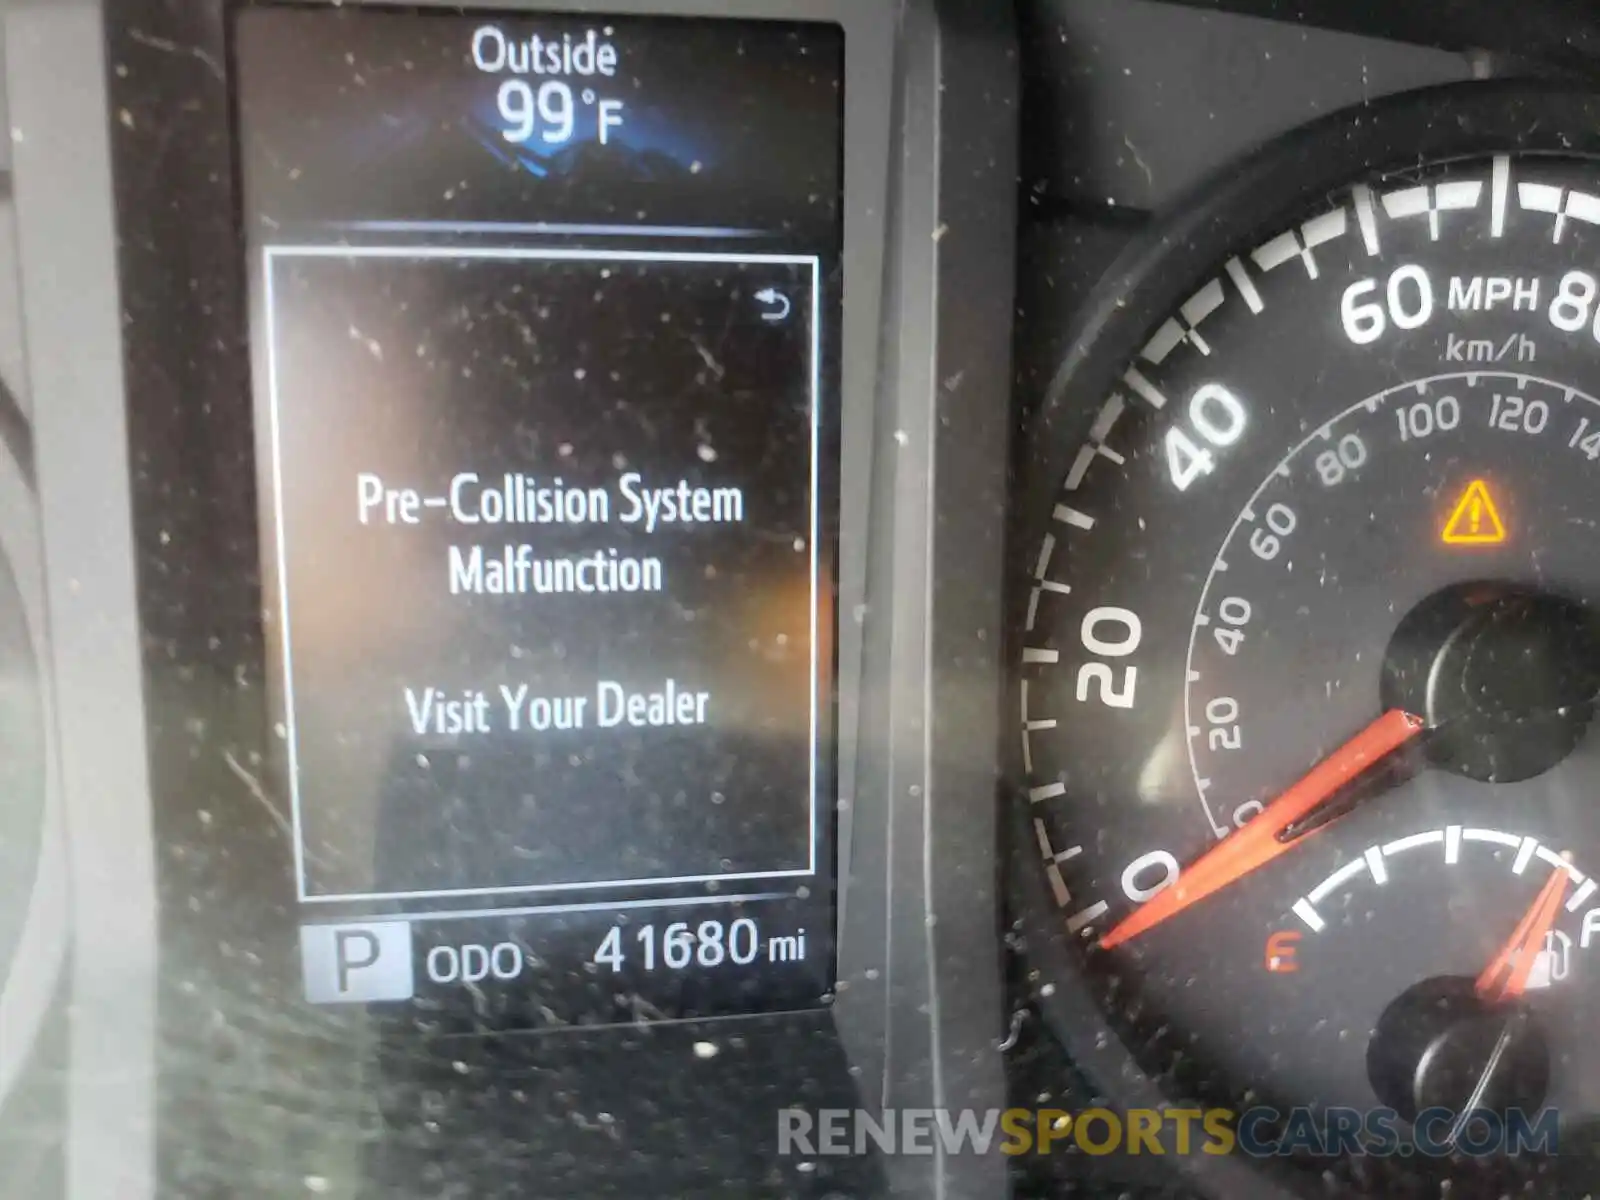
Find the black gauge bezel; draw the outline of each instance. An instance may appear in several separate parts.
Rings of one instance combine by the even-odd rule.
[[[1082,445],[1099,406],[1153,333],[1223,262],[1329,202],[1357,182],[1409,175],[1457,160],[1497,155],[1600,158],[1600,95],[1582,86],[1534,81],[1498,81],[1447,85],[1395,96],[1330,115],[1257,151],[1188,198],[1129,247],[1102,279],[1067,340],[1069,348],[1028,431],[1018,461],[1017,506],[1012,524],[1007,660],[1012,671],[1008,702],[1019,676],[1029,569],[1072,461]],[[1058,914],[1038,863],[1014,714],[1006,731],[1009,898],[1033,983],[1030,998],[1096,1092],[1119,1110],[1164,1107],[1190,1098],[1167,1094],[1124,1043]],[[1288,1200],[1297,1175],[1283,1165],[1196,1154],[1179,1160],[1195,1182],[1211,1193]]]

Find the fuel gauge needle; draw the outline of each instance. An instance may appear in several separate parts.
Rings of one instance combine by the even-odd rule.
[[[1310,832],[1296,836],[1280,836],[1295,827],[1307,824],[1306,819],[1352,781],[1390,756],[1424,731],[1424,719],[1396,708],[1383,715],[1323,759],[1300,780],[1278,796],[1242,828],[1211,848],[1180,874],[1178,880],[1128,916],[1100,939],[1099,946],[1108,950],[1131,940],[1269,863],[1303,841]]]
[[[1519,998],[1525,991],[1538,955],[1557,920],[1570,880],[1567,870],[1558,868],[1552,874],[1516,927],[1510,938],[1476,981],[1475,990],[1481,999],[1488,1002],[1503,1002]]]

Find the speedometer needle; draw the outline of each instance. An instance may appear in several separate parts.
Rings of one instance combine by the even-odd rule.
[[[1514,1000],[1524,993],[1539,953],[1556,922],[1570,879],[1566,868],[1555,870],[1517,926],[1510,938],[1476,981],[1474,990],[1481,999],[1491,1002]]]
[[[1305,839],[1315,828],[1298,836],[1279,836],[1300,824],[1348,784],[1401,748],[1425,730],[1424,719],[1396,708],[1383,715],[1330,754],[1235,833],[1211,848],[1180,874],[1179,879],[1111,929],[1099,942],[1100,947],[1110,949],[1142,934],[1269,863]]]

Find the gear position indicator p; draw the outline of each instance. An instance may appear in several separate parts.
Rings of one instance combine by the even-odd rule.
[[[414,995],[413,950],[410,923],[395,921],[347,925],[315,924],[301,927],[301,954],[307,1001],[315,1004],[354,1003],[411,999]]]

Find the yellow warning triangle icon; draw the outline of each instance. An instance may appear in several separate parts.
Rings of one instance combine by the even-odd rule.
[[[1503,543],[1507,536],[1504,523],[1487,485],[1483,480],[1477,479],[1468,484],[1444,526],[1441,536],[1442,542],[1447,545],[1494,545]]]

